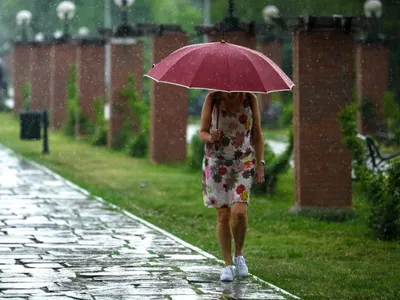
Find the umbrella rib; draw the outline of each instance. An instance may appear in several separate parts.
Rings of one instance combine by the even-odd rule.
[[[261,58],[267,61],[274,69],[280,76],[281,79],[288,85],[288,89],[281,90],[279,91],[283,91],[287,90],[290,91],[294,85],[290,79],[289,79],[285,73],[278,68],[275,68],[275,64],[272,60],[265,56],[257,55]],[[251,65],[255,71],[259,76],[257,77],[261,78],[260,74],[259,74],[258,70],[255,66],[251,57],[249,55],[248,57],[247,49],[243,48],[244,49],[238,49],[241,53],[245,55],[246,59],[253,63]],[[261,82],[264,87],[265,88],[264,84],[261,80]],[[274,92],[275,91],[270,91],[266,93]],[[254,53],[256,53],[256,51],[251,51]],[[286,77],[282,77],[282,73],[284,76]],[[287,78],[289,81],[289,82],[286,80]]]
[[[249,56],[248,58],[246,51],[241,51],[241,49],[238,49],[240,53],[244,54],[245,58],[251,62],[251,66],[254,70],[256,74],[257,74],[260,81],[265,91],[265,87],[264,84],[261,80],[261,78],[259,73],[256,67],[254,66],[253,62]]]
[[[201,61],[201,63],[199,63],[197,68],[192,77],[190,82],[192,83],[193,79],[195,78],[201,67],[203,62],[205,59],[209,54],[210,53],[206,53],[206,56],[205,54]],[[190,86],[192,86],[191,84]]]
[[[185,58],[186,58],[187,52],[186,54],[175,61],[174,65],[177,65],[179,61],[180,61]],[[194,78],[198,71],[201,66],[201,64],[199,64],[196,71],[195,71],[193,76],[192,76],[191,80]],[[168,72],[172,70],[172,69],[173,68],[169,69],[164,73],[162,77],[159,78],[161,79],[168,74]],[[201,50],[201,48],[195,48],[197,49],[192,49],[194,50],[189,53],[191,53],[197,50]],[[202,60],[201,62],[203,62],[205,57],[208,55],[205,55]],[[191,84],[189,84],[189,89],[191,86]],[[191,81],[189,81],[191,82],[193,81]]]
[[[249,51],[256,55],[262,59],[268,62],[275,71],[279,74],[282,79],[290,88],[290,91],[295,84],[292,81],[279,67],[273,60],[259,52],[249,48],[241,47],[243,46],[238,46],[240,52],[245,54],[247,58],[248,58],[251,60],[247,55],[247,51],[248,53]]]
[[[204,48],[202,47],[193,47],[193,49],[190,49],[188,52],[184,53],[178,58],[174,61],[174,65],[175,65],[181,60],[186,57],[188,53],[191,53],[195,51]],[[161,78],[160,79],[166,75],[171,69],[167,69],[163,75],[159,77]],[[192,46],[187,46],[173,52],[171,55],[179,51],[184,48],[189,48]],[[165,58],[159,62],[160,63],[162,63]],[[178,53],[176,54],[180,54],[182,53]],[[166,59],[168,57],[167,55]]]

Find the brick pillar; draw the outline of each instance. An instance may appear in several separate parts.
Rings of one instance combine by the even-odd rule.
[[[244,31],[236,31],[232,32],[226,32],[225,34],[225,38],[226,42],[230,43],[235,44],[253,49],[256,49],[257,44],[256,37]],[[222,38],[222,33],[220,32],[215,32],[208,34],[208,41],[211,42],[220,42]]]
[[[350,152],[343,146],[340,125],[337,119],[341,109],[352,102],[352,96],[354,81],[354,45],[353,36],[331,29],[316,29],[309,33],[302,31],[295,31],[293,39],[293,70],[295,87],[294,92],[294,124],[295,190],[296,204],[291,211],[314,210],[319,211],[341,209],[351,209],[352,201],[351,158]]]
[[[50,123],[52,128],[58,129],[63,127],[67,112],[67,86],[71,65],[76,64],[76,45],[71,43],[63,42],[57,42],[52,45],[51,54],[51,65],[50,88]]]
[[[19,114],[23,107],[23,98],[22,87],[24,83],[29,81],[30,61],[29,62],[30,57],[31,45],[30,43],[17,42],[14,44],[13,61],[13,73],[14,99],[14,103],[13,114]]]
[[[49,109],[50,95],[50,70],[51,45],[44,43],[34,43],[31,50],[30,65],[31,98],[32,100],[32,110],[39,111],[46,109]]]
[[[363,134],[374,134],[379,128],[383,130],[387,129],[387,124],[384,124],[385,120],[383,108],[383,98],[388,86],[389,60],[389,50],[382,45],[376,44],[369,44],[359,43],[357,49],[357,91],[358,103],[360,106],[365,98],[372,102],[371,112],[376,116],[375,120],[370,120],[363,118],[360,112],[358,112],[357,121],[358,131]],[[374,126],[377,124],[378,128]]]
[[[93,122],[95,121],[93,104],[96,97],[105,97],[105,82],[104,78],[105,66],[105,57],[104,40],[80,40],[77,50],[77,79],[79,94],[79,105],[80,111],[86,119],[88,119]],[[79,122],[78,125],[77,131],[80,132],[79,126]]]
[[[159,163],[174,161],[185,161],[187,151],[186,132],[188,113],[188,89],[163,83],[157,83],[151,80],[151,137],[150,154],[153,161]],[[153,63],[157,63],[174,51],[188,44],[188,36],[183,33],[171,33],[161,36],[153,36],[152,44],[153,58]]]
[[[115,39],[111,39],[111,61],[109,97],[108,98],[110,102],[110,116],[109,123],[108,146],[116,149],[118,136],[120,134],[126,119],[133,118],[127,98],[121,95],[122,88],[126,88],[128,76],[133,75],[135,80],[136,89],[140,97],[142,93],[142,79],[144,71],[143,68],[143,42],[135,39],[128,38],[124,39]]]
[[[281,42],[279,41],[275,41],[267,42],[263,42],[259,44],[259,51],[266,56],[273,60],[278,66],[282,66],[283,58],[283,46]],[[268,109],[272,102],[272,98],[270,94],[266,95],[263,94],[263,95],[258,96],[261,98],[259,102],[260,104],[260,111],[262,112]]]

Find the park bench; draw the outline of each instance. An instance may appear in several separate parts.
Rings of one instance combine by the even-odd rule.
[[[375,171],[376,172],[384,172],[387,170],[388,164],[389,161],[394,159],[398,157],[400,157],[400,153],[388,155],[384,154],[382,154],[376,142],[370,136],[366,136],[361,134],[357,134],[357,137],[362,140],[365,141],[365,145],[367,157],[367,167],[371,170]]]

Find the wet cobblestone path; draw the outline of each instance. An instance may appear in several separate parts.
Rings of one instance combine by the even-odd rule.
[[[94,199],[88,193],[75,187],[67,181],[45,169],[21,159],[12,152],[0,145],[0,299],[30,299],[34,300],[55,299],[61,300],[72,299],[94,299],[98,300],[121,299],[167,299],[171,300],[242,299],[291,299],[290,295],[284,293],[271,286],[259,283],[251,277],[245,280],[238,280],[230,284],[220,283],[219,278],[221,267],[218,262],[210,256],[187,245],[128,214],[114,209],[105,202]]]

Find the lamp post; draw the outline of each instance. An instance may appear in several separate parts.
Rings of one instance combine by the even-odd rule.
[[[35,41],[39,43],[43,42],[45,39],[45,37],[43,33],[41,32],[40,32],[36,34],[34,38]]]
[[[380,0],[367,0],[364,4],[364,12],[367,17],[375,17],[380,18],[382,15],[382,4]]]
[[[357,54],[357,95],[360,108],[357,115],[357,123],[358,131],[362,134],[387,134],[387,124],[384,117],[382,100],[388,87],[389,77],[389,56],[388,41],[381,32],[380,19],[382,15],[382,3],[378,0],[367,0],[364,4],[364,13],[366,18],[365,27],[366,32],[358,39]]]
[[[30,11],[26,10],[22,10],[17,13],[16,18],[17,25],[21,27],[22,31],[21,40],[24,41],[28,41],[28,35],[27,30],[28,32],[28,27],[30,24],[32,19],[32,15]]]
[[[364,13],[367,18],[368,22],[367,21],[368,27],[368,32],[365,38],[364,39],[365,42],[370,43],[381,41],[383,38],[382,34],[380,34],[380,27],[379,20],[382,15],[383,11],[382,10],[382,5],[381,1],[377,0],[367,0],[364,4]]]
[[[235,16],[235,11],[234,0],[227,0],[229,1],[228,6],[228,17],[227,15],[224,19],[225,30],[230,31],[235,31],[240,30],[240,22],[239,18]]]
[[[263,15],[264,20],[267,24],[271,25],[274,23],[273,18],[278,18],[279,16],[279,10],[276,6],[272,5],[269,5],[265,6],[262,13]]]
[[[53,35],[54,35],[54,38],[59,39],[63,37],[63,32],[60,30],[56,30]]]
[[[133,5],[135,1],[136,0],[114,0],[114,2],[121,10],[121,24],[117,29],[115,35],[119,37],[125,37],[131,35],[133,32],[133,28],[129,25],[128,20],[128,13],[129,7]]]
[[[88,28],[86,27],[80,27],[78,30],[78,35],[82,38],[84,38],[88,36],[90,32]]]
[[[282,66],[283,56],[282,41],[281,34],[277,33],[277,27],[275,24],[274,20],[279,17],[279,10],[276,6],[272,5],[266,5],[262,11],[262,15],[264,20],[264,24],[260,24],[257,29],[259,36],[260,40],[259,47],[259,51],[274,61],[278,66]],[[272,99],[271,95],[260,95],[260,101],[259,101],[262,120],[264,121],[269,108],[270,108],[272,103]]]
[[[266,29],[264,33],[264,42],[269,43],[267,42],[272,42],[277,40],[277,36],[274,32],[275,26],[274,18],[275,19],[279,18],[279,10],[276,6],[272,5],[267,5],[269,6],[265,6],[262,12],[264,21],[265,21],[266,25]]]
[[[68,38],[70,37],[69,30],[70,21],[74,18],[75,14],[76,8],[75,4],[70,1],[62,1],[57,7],[57,15],[60,19],[60,20],[64,21],[64,26],[63,37]]]

